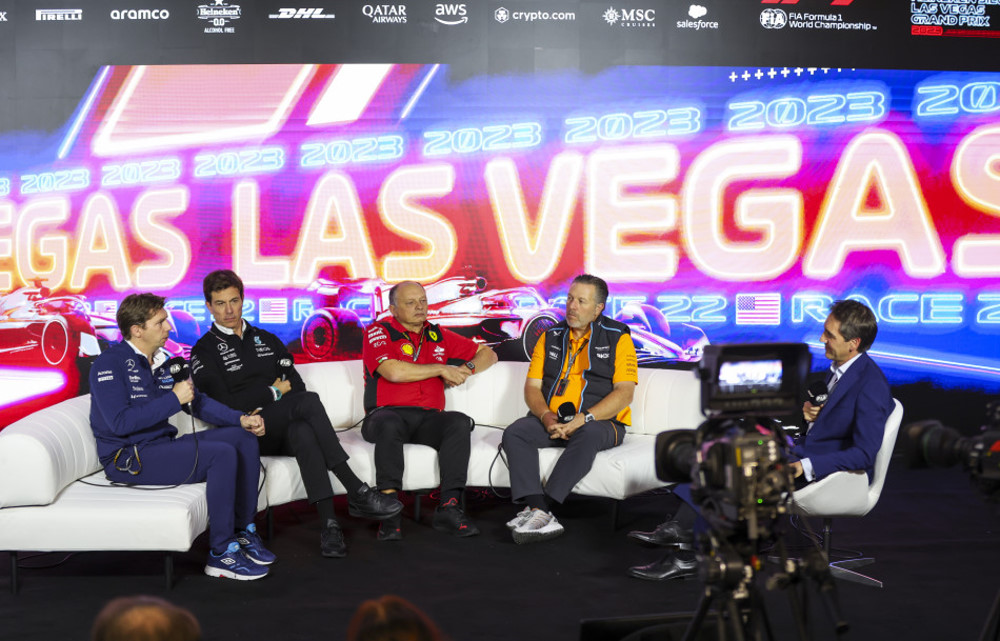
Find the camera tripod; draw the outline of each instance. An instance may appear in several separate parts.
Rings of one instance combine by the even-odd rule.
[[[699,561],[705,585],[695,613],[683,637],[684,641],[695,641],[712,604],[716,604],[718,639],[726,639],[727,626],[736,641],[775,639],[770,620],[758,583],[762,577],[763,560],[755,555],[749,555],[728,544],[721,545],[715,540],[711,555],[700,555]],[[835,594],[835,589],[825,557],[818,550],[812,551],[801,559],[788,559],[783,542],[778,539],[780,569],[766,578],[767,590],[781,589],[787,593],[798,637],[804,641],[808,639],[807,605],[799,595],[799,587],[805,588],[807,580],[815,582],[838,635],[845,633],[849,627],[840,614]],[[809,593],[803,588],[802,595],[806,599]]]

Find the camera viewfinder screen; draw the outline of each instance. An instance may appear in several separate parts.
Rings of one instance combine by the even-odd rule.
[[[780,359],[757,361],[733,361],[723,362],[720,366],[718,380],[718,388],[720,393],[729,395],[754,394],[765,392],[775,392],[780,390],[782,381],[782,363]]]

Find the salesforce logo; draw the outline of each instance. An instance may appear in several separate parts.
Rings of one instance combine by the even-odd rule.
[[[121,10],[111,10],[110,16],[112,20],[165,20],[169,19],[170,14],[167,9],[125,9]]]

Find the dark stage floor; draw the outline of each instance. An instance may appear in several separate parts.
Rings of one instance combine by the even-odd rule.
[[[658,553],[627,542],[627,529],[653,527],[673,499],[663,494],[635,498],[625,503],[620,529],[610,530],[610,501],[590,499],[572,499],[561,516],[568,532],[556,541],[516,547],[503,524],[516,511],[503,500],[470,497],[469,508],[484,532],[477,538],[454,540],[429,528],[429,510],[424,510],[423,523],[404,522],[406,539],[399,543],[377,543],[373,524],[342,517],[351,551],[344,560],[324,560],[317,555],[317,516],[302,503],[278,509],[273,549],[280,557],[268,578],[250,584],[207,578],[201,573],[206,547],[203,537],[191,552],[176,558],[177,582],[171,591],[164,590],[161,555],[130,553],[81,553],[50,569],[28,569],[61,560],[65,555],[48,555],[22,560],[20,594],[10,595],[7,562],[0,571],[0,640],[86,639],[94,613],[111,597],[139,593],[160,595],[193,611],[202,623],[206,639],[339,639],[359,601],[387,593],[401,594],[427,611],[454,641],[578,639],[581,619],[633,616],[694,610],[701,588],[696,581],[649,583],[625,577],[625,567],[652,559]],[[977,639],[1000,584],[1000,516],[996,505],[985,502],[961,470],[908,470],[894,460],[880,504],[867,519],[836,523],[838,547],[859,549],[878,559],[868,572],[886,582],[883,590],[838,582],[840,605],[851,627],[846,639],[911,640]],[[778,639],[794,639],[786,594],[779,592],[767,596]],[[810,639],[834,638],[831,624],[813,598]]]

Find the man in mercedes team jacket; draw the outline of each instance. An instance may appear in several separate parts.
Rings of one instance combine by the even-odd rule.
[[[348,458],[317,394],[307,390],[285,346],[275,335],[247,323],[242,317],[244,283],[232,270],[217,270],[207,275],[202,283],[206,305],[214,320],[213,325],[192,349],[192,371],[195,385],[213,398],[249,413],[260,413],[267,425],[267,432],[259,441],[261,455],[293,455],[297,460],[309,502],[316,505],[321,521],[320,551],[324,557],[344,557],[346,549],[342,531],[336,519],[332,499],[334,492],[328,472],[332,472],[347,490],[349,513],[353,516],[380,520],[396,516],[403,506],[395,497],[379,493],[360,480],[347,464]]]

